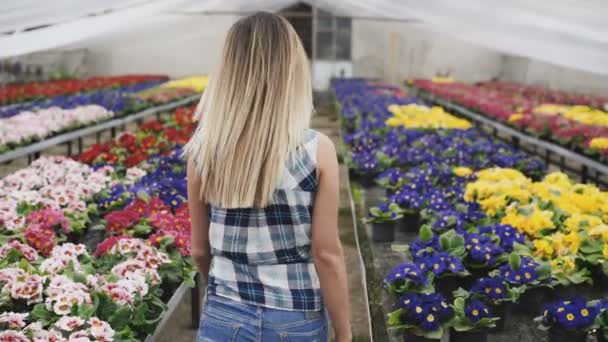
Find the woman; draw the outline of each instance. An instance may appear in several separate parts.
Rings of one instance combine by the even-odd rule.
[[[345,268],[337,227],[338,195],[338,166],[334,147],[329,138],[308,128],[313,109],[310,73],[307,57],[294,30],[284,18],[268,13],[257,13],[236,22],[229,31],[225,44],[221,63],[200,106],[203,113],[197,130],[185,149],[188,156],[188,196],[192,225],[192,256],[202,276],[207,278],[207,301],[203,311],[198,341],[327,341],[328,331],[325,308],[331,317],[337,341],[350,341],[349,307]]]

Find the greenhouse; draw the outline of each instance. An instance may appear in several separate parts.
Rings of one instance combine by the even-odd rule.
[[[323,329],[332,341],[572,342],[608,341],[608,5],[602,0],[511,1],[309,0],[127,0],[24,0],[3,3],[0,15],[0,341],[227,341],[203,333],[209,314],[208,293],[220,287],[197,260],[197,215],[192,213],[192,141],[214,135],[213,128],[241,130],[246,137],[259,126],[278,130],[279,122],[263,126],[263,118],[225,126],[206,117],[221,96],[222,52],[234,24],[261,11],[275,14],[293,27],[306,58],[314,107],[310,128],[334,142],[339,176],[332,178],[340,192],[335,215],[348,298],[345,308],[350,333],[345,340],[334,325],[339,318],[327,288],[335,286],[311,259],[305,261],[319,273],[322,310],[329,316]],[[298,257],[316,258],[314,205],[322,192],[306,188],[309,176],[295,179],[294,197],[308,199],[308,207],[292,207],[290,220],[268,208],[227,206],[221,238],[234,267],[228,271],[236,280],[262,241],[237,252],[225,246],[245,238],[228,229],[231,209],[265,212],[273,240],[272,226],[286,225],[295,240],[305,233],[306,246],[293,261],[287,247],[273,252],[288,270],[299,268]],[[246,339],[246,325],[233,318],[212,325],[234,341],[276,341],[269,338]],[[216,246],[218,213],[209,204],[207,241],[215,260],[221,248]],[[293,333],[277,327],[279,341],[323,341],[307,329]],[[320,167],[313,163],[315,190],[323,184]],[[247,230],[264,230],[237,213],[234,221],[248,221]],[[236,184],[261,184],[261,180],[229,178]],[[261,157],[255,164],[266,168],[274,159]],[[215,155],[225,161],[239,159],[235,154]],[[283,276],[270,270],[273,285]],[[294,298],[306,291],[289,288]],[[193,157],[195,171],[205,170]],[[263,36],[260,45],[276,43]],[[270,194],[283,194],[280,184]],[[319,151],[312,162],[321,163]]]

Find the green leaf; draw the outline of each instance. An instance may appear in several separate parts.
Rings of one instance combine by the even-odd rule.
[[[431,229],[428,225],[424,225],[420,228],[419,237],[421,242],[423,243],[433,238],[434,235]]]
[[[369,209],[370,214],[375,217],[382,216],[383,213],[382,212],[379,208],[375,207],[373,207]]]
[[[110,323],[114,329],[120,329],[131,322],[131,309],[127,306],[121,306],[111,314],[107,322]]]
[[[44,303],[40,303],[35,305],[31,312],[31,318],[36,321],[39,321],[45,325],[51,323],[52,320],[54,316],[54,313],[47,310],[45,305]]]
[[[512,269],[517,270],[520,268],[521,264],[521,257],[516,253],[511,253],[509,256],[508,260],[509,264]]]
[[[388,325],[391,326],[396,326],[401,324],[401,318],[403,313],[403,309],[398,309],[394,311],[389,313],[388,316]]]
[[[456,297],[454,300],[453,307],[455,312],[462,313],[464,313],[465,299],[464,297]]]
[[[444,328],[440,326],[438,330],[434,331],[426,332],[424,335],[425,338],[432,339],[437,339],[437,340],[441,339],[444,333],[443,329]]]
[[[443,250],[449,250],[450,246],[450,238],[444,234],[443,233],[440,237],[440,245]]]

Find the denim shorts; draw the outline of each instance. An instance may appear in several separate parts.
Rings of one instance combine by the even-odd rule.
[[[292,311],[269,308],[238,302],[227,298],[216,296],[209,296],[204,305],[197,338],[197,342],[288,342],[328,342],[328,324],[325,311]]]

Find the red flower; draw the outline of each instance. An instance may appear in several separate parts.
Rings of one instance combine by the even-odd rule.
[[[145,138],[144,138],[141,143],[142,147],[146,148],[147,149],[152,148],[156,143],[156,137],[154,136],[149,136]]]
[[[137,198],[137,199],[124,209],[124,210],[129,211],[136,213],[139,217],[140,218],[148,213],[148,203],[142,199],[141,198]]]
[[[140,219],[139,215],[136,212],[127,210],[122,210],[120,211],[115,211],[107,214],[104,218],[107,223],[106,227],[106,231],[111,232],[121,232],[126,229],[127,229]]]
[[[150,202],[148,206],[148,214],[151,215],[155,213],[163,212],[170,212],[170,208],[159,198],[155,196]]]
[[[163,126],[161,122],[157,120],[153,120],[145,123],[140,126],[140,128],[142,131],[146,131],[159,132],[162,130]]]
[[[119,137],[118,142],[120,146],[128,148],[131,147],[136,146],[136,139],[134,135],[130,133],[124,133]]]
[[[122,235],[120,236],[111,236],[102,241],[97,247],[94,253],[94,255],[98,257],[106,255],[111,248],[121,239],[128,238],[127,236]]]
[[[28,245],[32,247],[42,254],[48,256],[55,245],[56,233],[51,229],[45,229],[39,224],[30,224],[24,234],[25,239]]]
[[[116,163],[118,160],[118,155],[117,155],[113,153],[105,153],[103,157],[104,161],[108,163],[109,164],[116,164]]]

